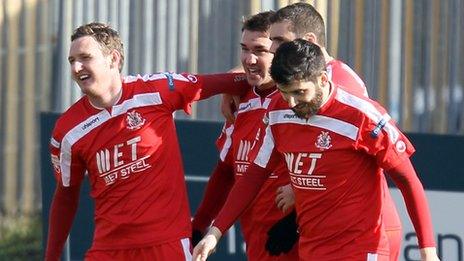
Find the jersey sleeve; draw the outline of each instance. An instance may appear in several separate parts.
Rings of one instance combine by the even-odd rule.
[[[159,94],[163,104],[169,111],[173,112],[177,110],[183,109],[187,114],[191,114],[191,103],[198,99],[201,88],[201,79],[194,75],[188,74],[183,74],[171,73],[165,72],[167,73],[161,73],[150,75],[148,82]]]
[[[58,122],[51,136],[49,149],[51,154],[51,161],[53,166],[53,170],[55,178],[58,184],[65,187],[80,185],[84,177],[86,171],[84,166],[78,156],[73,150],[71,139],[73,138],[62,134],[59,129],[60,125]]]
[[[161,99],[167,108],[171,111],[182,109],[188,114],[191,114],[191,104],[196,101],[208,98],[219,93],[227,93],[235,95],[241,95],[246,92],[250,88],[248,84],[241,74],[234,74],[230,73],[222,74],[199,75],[170,73],[159,73],[148,77],[155,80],[161,79],[165,81],[151,81],[151,84],[155,86],[160,93]]]
[[[391,117],[381,106],[374,102],[365,102],[366,106],[370,107],[365,114],[359,130],[358,138],[355,144],[355,148],[362,150],[375,157],[378,165],[387,170],[392,168],[410,157],[416,150],[406,136],[400,131]]]
[[[219,161],[212,173],[206,186],[203,198],[192,221],[192,228],[203,232],[209,226],[224,204],[231,189],[234,183],[235,178],[234,175],[233,167],[221,161]]]
[[[342,88],[352,93],[357,94],[368,97],[367,89],[362,79],[357,75],[355,71],[346,64],[337,60],[333,60],[327,64],[327,68],[331,81],[338,85],[342,86]]]

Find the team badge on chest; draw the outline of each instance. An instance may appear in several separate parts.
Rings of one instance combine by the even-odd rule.
[[[325,150],[330,148],[331,146],[332,148],[331,140],[331,136],[330,138],[329,132],[326,132],[322,131],[320,135],[317,138],[316,143],[315,141],[315,146],[321,150]]]
[[[129,112],[127,113],[126,122],[127,125],[125,126],[130,130],[136,130],[142,127],[144,124],[146,120],[137,112],[135,110],[131,112]]]

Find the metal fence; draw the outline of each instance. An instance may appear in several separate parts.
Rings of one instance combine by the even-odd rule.
[[[61,0],[0,0],[0,216],[32,213],[40,208],[39,198],[38,115],[40,111],[63,111],[82,95],[77,86],[71,82],[67,58],[71,32],[76,26],[92,21],[108,22],[119,31],[125,44],[126,59],[123,74],[146,73],[159,71],[220,72],[231,68],[239,63],[239,42],[242,17],[264,10],[275,9],[297,1],[267,0]],[[329,52],[353,67],[366,82],[371,97],[375,98],[388,108],[404,130],[418,132],[464,134],[464,108],[463,104],[464,58],[464,3],[459,0],[317,0],[308,2],[318,9],[326,20]],[[191,118],[206,120],[222,120],[218,111],[218,98],[198,103]],[[176,117],[186,118],[181,112]]]

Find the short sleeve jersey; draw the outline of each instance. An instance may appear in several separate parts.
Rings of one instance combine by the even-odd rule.
[[[80,183],[87,172],[91,187],[91,196],[95,201],[95,228],[93,249],[123,249],[155,244],[190,236],[190,216],[180,152],[172,113],[180,108],[189,113],[191,102],[197,98],[202,84],[201,76],[161,73],[142,76],[129,76],[123,79],[121,97],[115,105],[108,109],[98,109],[91,105],[87,97],[83,97],[66,111],[57,121],[52,135],[50,147],[55,176],[60,186],[74,186]]]
[[[217,144],[220,151],[220,159],[229,165],[233,166],[236,180],[246,175],[246,171],[251,163],[251,158],[250,153],[255,147],[259,146],[264,134],[263,122],[262,120],[267,110],[270,103],[281,96],[279,92],[275,90],[263,98],[256,92],[256,86],[245,95],[241,99],[234,124],[226,124],[221,135],[218,140]],[[256,199],[253,203],[242,215],[240,219],[242,228],[245,238],[254,231],[257,225],[262,226],[270,226],[283,217],[284,213],[278,209],[275,203],[275,197],[277,188],[281,186],[289,184],[289,177],[285,166],[282,162],[272,173],[261,189]]]
[[[402,162],[414,152],[414,148],[408,140],[398,129],[386,111],[377,103],[366,98],[349,93],[331,84],[332,90],[328,100],[316,114],[307,120],[298,118],[282,98],[270,105],[266,119],[267,125],[263,143],[254,161],[259,166],[271,169],[279,160],[280,156],[284,156],[295,193],[301,235],[306,247],[300,250],[306,256],[319,260],[331,260],[368,252],[389,254],[388,244],[381,220],[382,193],[381,188],[381,168],[388,170]]]

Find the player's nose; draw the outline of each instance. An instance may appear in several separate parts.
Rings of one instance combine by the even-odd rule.
[[[287,102],[290,108],[292,108],[297,105],[296,99],[292,96],[291,95],[287,95],[287,98],[285,99]]]
[[[83,67],[81,62],[75,61],[71,64],[71,72],[75,74],[79,73],[82,69]]]

